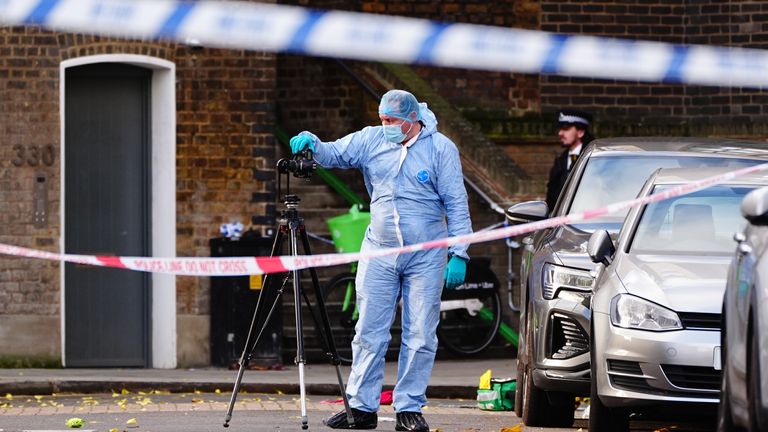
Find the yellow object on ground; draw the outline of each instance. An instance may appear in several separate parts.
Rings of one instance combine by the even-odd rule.
[[[482,375],[481,375],[478,388],[481,389],[490,389],[491,387],[491,381],[492,373],[491,369],[489,369]]]
[[[75,417],[66,420],[66,425],[71,428],[81,428],[84,424],[84,423],[83,419]]]

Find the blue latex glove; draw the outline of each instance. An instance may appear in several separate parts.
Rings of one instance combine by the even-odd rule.
[[[290,145],[292,153],[295,154],[299,153],[308,147],[314,152],[315,150],[314,140],[310,136],[306,135],[298,135],[290,138]]]
[[[453,289],[463,284],[466,276],[466,261],[458,256],[452,256],[450,259],[444,272],[445,287],[449,289]]]

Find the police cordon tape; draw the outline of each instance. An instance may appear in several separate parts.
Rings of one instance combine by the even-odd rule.
[[[694,192],[747,174],[768,171],[768,162],[713,176],[697,181],[673,187],[649,196],[616,203],[600,208],[524,224],[447,238],[396,248],[389,248],[363,253],[353,253],[265,257],[203,258],[196,257],[166,258],[128,257],[61,254],[14,246],[0,243],[0,254],[124,269],[145,272],[192,276],[238,276],[277,273],[314,267],[323,267],[350,263],[366,259],[436,248],[443,248],[458,244],[470,244],[502,239],[556,226],[590,220],[604,215]]]
[[[768,54],[765,50],[690,45],[585,36],[571,36],[537,31],[458,23],[451,24],[413,18],[339,11],[319,11],[295,6],[219,1],[139,0],[0,0],[0,25],[40,25],[50,30],[141,39],[161,39],[202,46],[297,53],[306,55],[403,63],[414,63],[485,70],[554,74],[582,77],[708,85],[761,87],[768,85]]]

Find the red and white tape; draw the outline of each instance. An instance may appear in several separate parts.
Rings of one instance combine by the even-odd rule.
[[[461,244],[480,243],[525,234],[542,229],[589,220],[608,214],[694,192],[747,174],[768,171],[768,163],[729,172],[671,188],[653,195],[612,204],[604,207],[535,222],[436,240],[407,246],[400,248],[388,248],[366,253],[354,253],[264,257],[233,257],[221,258],[179,257],[161,258],[107,256],[60,254],[0,243],[0,254],[20,257],[33,258],[156,273],[191,276],[235,276],[277,273],[314,267],[323,267],[350,263],[365,259]]]

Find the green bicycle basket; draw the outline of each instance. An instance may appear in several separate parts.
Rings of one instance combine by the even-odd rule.
[[[327,220],[327,222],[336,250],[341,253],[359,252],[367,229],[370,223],[370,212],[361,212],[356,204],[350,209],[349,213],[334,217]]]

